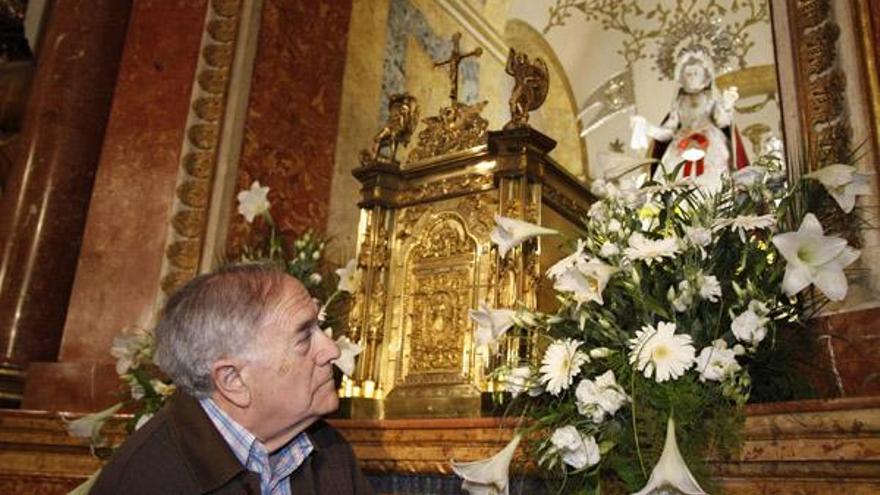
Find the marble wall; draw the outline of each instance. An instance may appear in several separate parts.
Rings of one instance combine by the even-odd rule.
[[[323,232],[327,224],[344,67],[351,6],[350,1],[316,2],[305,0],[265,0],[262,17],[238,174],[238,189],[246,189],[254,179],[270,187],[269,197],[274,217],[283,234],[300,234],[309,229]],[[250,227],[233,207],[230,219],[228,246],[234,251],[246,241]]]

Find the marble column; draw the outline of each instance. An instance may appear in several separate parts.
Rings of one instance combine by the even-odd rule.
[[[23,125],[19,155],[15,158],[0,205],[0,349],[0,397],[5,405],[14,405],[20,398],[24,368],[30,361],[53,361],[58,351],[92,187],[112,98],[132,0],[56,0],[49,17]]]

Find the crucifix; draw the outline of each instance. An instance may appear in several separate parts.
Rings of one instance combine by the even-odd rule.
[[[452,50],[449,59],[435,63],[433,67],[439,67],[449,64],[449,77],[451,84],[450,97],[453,102],[457,102],[459,66],[464,59],[471,56],[478,57],[482,54],[482,48],[479,47],[468,53],[462,55],[459,44],[462,33],[456,32],[452,37]]]

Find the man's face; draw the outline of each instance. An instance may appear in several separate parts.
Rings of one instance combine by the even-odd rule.
[[[318,306],[299,282],[291,277],[286,277],[280,300],[265,322],[257,343],[258,355],[250,365],[249,382],[259,432],[253,432],[264,441],[284,437],[288,440],[311,424],[319,417],[335,410],[338,406],[338,398],[333,379],[332,361],[339,357],[339,350],[335,343],[322,332],[317,323]]]

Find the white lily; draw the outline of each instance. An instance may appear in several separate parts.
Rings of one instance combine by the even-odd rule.
[[[137,327],[125,329],[114,338],[110,354],[117,359],[116,366],[117,374],[121,376],[129,372],[131,369],[139,367],[143,359],[148,359],[152,352],[153,340],[152,334],[143,328]]]
[[[575,252],[561,259],[549,268],[547,269],[546,274],[548,278],[556,278],[569,270],[577,264],[581,260],[585,258],[586,242],[582,239],[578,239]]]
[[[793,296],[811,284],[813,284],[832,301],[839,301],[845,298],[848,289],[847,282],[843,269],[853,263],[861,255],[859,251],[848,246],[845,239],[833,236],[824,236],[821,224],[812,213],[808,213],[804,218],[798,231],[779,234],[772,238],[773,243],[787,262],[782,287],[787,295]]]
[[[267,196],[270,189],[268,186],[264,187],[260,185],[259,181],[254,181],[251,185],[249,189],[239,192],[237,196],[238,203],[238,212],[243,215],[248,223],[252,223],[254,218],[269,211],[270,205]]]
[[[685,495],[707,495],[696,480],[688,468],[678,448],[675,431],[675,422],[670,414],[668,421],[666,438],[663,450],[659,459],[652,472],[647,484],[638,492],[632,495],[659,495],[676,491]]]
[[[490,240],[497,245],[500,256],[504,258],[509,251],[528,239],[541,235],[553,235],[558,234],[558,231],[513,218],[496,215],[495,218],[496,225],[490,234]]]
[[[118,412],[122,407],[123,403],[119,403],[96,413],[90,414],[69,422],[65,422],[65,428],[70,436],[77,438],[84,438],[89,439],[93,444],[97,443],[100,438],[100,431],[108,419]]]
[[[352,341],[346,336],[340,336],[335,342],[340,352],[340,357],[333,361],[332,364],[342,371],[345,375],[350,377],[354,373],[355,365],[355,357],[363,351],[362,347]]]
[[[522,437],[518,433],[503,449],[488,459],[469,462],[460,462],[450,461],[451,466],[456,475],[463,479],[462,489],[473,495],[509,495],[509,466],[515,451]]]
[[[835,200],[844,212],[849,213],[853,210],[855,203],[855,197],[859,195],[870,195],[872,191],[869,181],[871,174],[858,172],[853,166],[842,164],[834,164],[819,169],[805,176],[812,179],[818,180]]]
[[[469,310],[469,316],[477,325],[477,329],[475,334],[475,338],[477,345],[482,345],[493,344],[515,324],[515,319],[516,311],[508,309],[490,309],[485,303],[481,303],[479,310]]]
[[[554,289],[561,292],[569,292],[579,304],[593,301],[601,305],[604,304],[602,293],[611,277],[619,269],[595,259],[588,261],[582,258],[567,270],[555,277]]]
[[[343,268],[336,269],[335,272],[339,279],[337,287],[340,291],[346,292],[353,294],[358,290],[361,280],[361,273],[357,266],[357,262],[355,258],[351,258]]]

